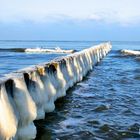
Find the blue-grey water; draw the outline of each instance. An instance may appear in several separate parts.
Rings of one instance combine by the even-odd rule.
[[[35,122],[38,132],[36,140],[95,140],[122,140],[120,139],[129,140],[136,140],[140,139],[140,57],[132,56],[126,56],[121,54],[119,50],[123,49],[140,50],[140,42],[112,42],[112,50],[107,57],[101,61],[98,65],[94,67],[93,71],[89,72],[86,78],[82,82],[78,83],[71,89],[67,92],[67,96],[61,99],[56,102],[56,108],[54,112],[46,114],[46,119]],[[100,43],[99,41],[95,42],[91,41],[0,41],[0,75],[1,77],[5,74],[16,70],[22,68],[32,65],[48,61],[63,54],[27,54],[22,51],[26,48],[33,48],[37,47],[50,48],[60,47],[63,49],[74,49],[78,51],[96,44]]]

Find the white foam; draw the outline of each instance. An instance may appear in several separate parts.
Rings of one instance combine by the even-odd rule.
[[[25,52],[28,53],[48,53],[46,52],[53,53],[72,53],[75,51],[73,50],[64,50],[60,48],[56,47],[58,48],[52,49],[38,48],[31,48],[25,49]]]
[[[140,51],[128,50],[121,50],[121,52],[127,55],[137,55],[135,56],[140,55]]]

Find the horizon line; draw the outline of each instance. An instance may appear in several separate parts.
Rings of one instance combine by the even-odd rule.
[[[47,40],[43,39],[3,39],[1,40],[0,38],[0,41],[18,41],[16,42],[20,41],[18,42],[24,42],[25,41],[30,42],[34,41],[35,42],[36,41],[37,42],[41,41],[46,42],[140,42],[140,40],[59,40],[61,39],[57,40],[56,39],[54,40],[50,39],[50,40],[45,39]]]

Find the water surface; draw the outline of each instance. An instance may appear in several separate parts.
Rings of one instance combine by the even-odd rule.
[[[56,102],[56,108],[54,112],[47,114],[45,119],[35,122],[38,132],[36,140],[86,140],[118,140],[122,139],[126,140],[136,140],[140,139],[140,131],[139,133],[140,125],[140,61],[139,57],[133,56],[125,56],[120,53],[119,49],[127,49],[140,50],[140,42],[112,42],[113,48],[107,57],[101,61],[98,65],[94,67],[93,71],[90,71],[87,76],[82,82],[78,83],[71,89],[67,92],[67,96],[61,99]],[[54,58],[65,54],[27,54],[22,52],[8,51],[4,51],[0,50],[0,75],[4,76],[2,75],[24,67],[31,65],[48,61]],[[68,41],[0,41],[0,48],[31,48],[36,47],[53,48],[57,46],[61,47],[63,49],[74,49],[78,50],[78,51],[96,44],[98,44],[101,42],[85,41],[75,42],[71,41],[67,42]]]

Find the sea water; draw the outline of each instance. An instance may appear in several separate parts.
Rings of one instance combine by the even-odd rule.
[[[80,139],[95,139],[99,140],[110,139],[140,139],[140,120],[139,122],[140,114],[140,60],[139,56],[129,56],[121,54],[120,50],[125,49],[136,50],[140,50],[140,42],[116,42],[112,42],[112,50],[107,57],[104,58],[98,65],[94,67],[93,71],[89,72],[86,78],[82,82],[78,83],[66,93],[68,95],[61,99],[56,102],[56,109],[51,113],[46,114],[45,120],[34,121],[38,131],[37,135],[36,140],[41,140],[58,139],[62,140],[67,139],[73,140]],[[0,41],[0,74],[1,78],[4,74],[32,65],[45,62],[57,57],[62,56],[67,54],[62,54],[38,53],[28,54],[23,51],[27,48],[35,48],[39,47],[48,48],[52,48],[59,47],[63,49],[73,49],[78,51],[89,47],[93,45],[101,43],[100,41],[95,42],[93,41]]]

